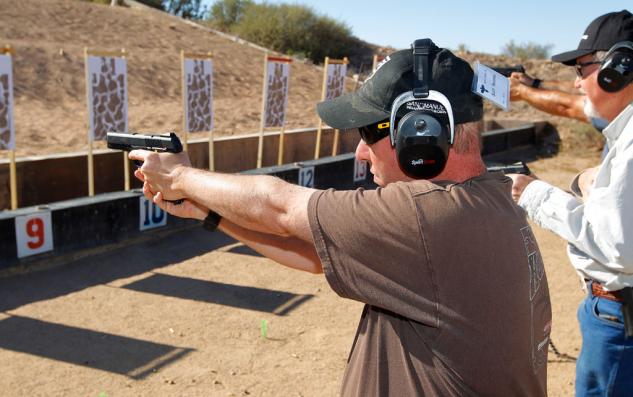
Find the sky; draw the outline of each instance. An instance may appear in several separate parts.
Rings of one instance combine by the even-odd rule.
[[[633,10],[633,0],[548,0],[513,1],[485,0],[478,1],[456,0],[381,0],[305,0],[301,1],[285,0],[267,0],[269,4],[281,3],[307,5],[320,15],[326,15],[347,25],[358,38],[376,45],[393,47],[397,49],[408,48],[415,39],[430,38],[440,47],[455,49],[464,44],[469,51],[501,54],[503,46],[513,40],[517,44],[532,42],[541,45],[552,45],[550,55],[575,49],[585,28],[594,18],[605,13],[625,9]]]

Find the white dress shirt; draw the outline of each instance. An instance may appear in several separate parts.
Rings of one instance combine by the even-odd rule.
[[[584,200],[540,180],[529,183],[519,199],[519,205],[526,210],[529,218],[541,226],[559,235],[570,243],[568,253],[571,262],[581,276],[601,282],[606,290],[614,291],[633,285],[633,103],[630,103],[603,131],[608,143],[609,149],[598,170],[591,193]]]

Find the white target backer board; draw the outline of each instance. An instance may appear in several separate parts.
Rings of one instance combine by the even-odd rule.
[[[267,63],[267,73],[265,89],[265,116],[264,127],[280,127],[284,125],[287,106],[290,69],[290,63],[286,61],[273,61],[269,60]]]
[[[12,60],[11,56],[5,55],[0,55],[0,150],[15,150],[15,136],[13,114],[13,85],[12,64]]]
[[[213,64],[211,59],[193,59],[185,58],[183,70],[184,74],[185,120],[185,125],[188,132],[196,132],[209,131],[213,129]]]
[[[107,131],[128,132],[128,118],[127,70],[126,59],[122,57],[111,57],[87,56],[87,74],[89,126],[89,137],[91,142],[105,139]]]
[[[326,100],[330,100],[342,95],[345,89],[345,79],[347,71],[347,64],[343,63],[341,64],[328,64],[327,72],[326,93]]]
[[[15,217],[15,227],[18,258],[25,257],[53,250],[53,239],[51,215],[50,210],[22,216]]]

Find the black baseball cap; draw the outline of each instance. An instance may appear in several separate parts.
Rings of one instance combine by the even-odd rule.
[[[608,13],[598,17],[589,24],[582,36],[577,49],[552,56],[552,61],[561,63],[571,66],[575,64],[577,58],[599,51],[607,51],[614,45],[619,42],[626,41],[633,41],[633,14],[626,10],[617,12]]]
[[[409,49],[395,52],[386,57],[376,70],[357,91],[317,104],[317,111],[322,120],[330,126],[339,129],[348,129],[361,127],[376,123],[389,118],[394,100],[402,93],[412,90],[414,82],[413,65],[413,51]],[[455,123],[457,124],[480,120],[483,116],[483,103],[480,97],[470,91],[473,78],[473,71],[468,62],[456,56],[447,49],[441,49],[433,55],[431,79],[429,89],[438,91],[447,97],[451,104]]]

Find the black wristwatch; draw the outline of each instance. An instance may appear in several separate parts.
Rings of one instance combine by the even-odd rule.
[[[530,85],[534,88],[540,88],[540,86],[542,82],[542,80],[535,78],[534,77],[532,84]]]
[[[222,216],[216,212],[212,210],[209,210],[208,214],[204,220],[202,225],[205,230],[212,232],[216,230],[222,218]]]

